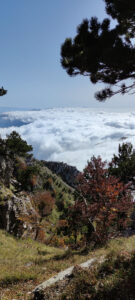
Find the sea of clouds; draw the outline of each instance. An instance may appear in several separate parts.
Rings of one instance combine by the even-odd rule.
[[[132,142],[135,147],[135,113],[133,112],[124,113],[108,112],[102,112],[94,111],[88,108],[59,108],[55,109],[49,109],[37,111],[13,111],[0,114],[0,133],[2,137],[4,137],[15,129],[29,144],[33,145],[34,154],[36,158],[45,160],[58,161],[62,161],[77,167],[81,171],[93,155],[97,156],[99,155],[104,159],[110,160],[113,154],[118,152],[117,151],[119,143],[126,142]]]

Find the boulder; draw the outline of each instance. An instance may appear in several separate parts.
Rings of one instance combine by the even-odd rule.
[[[36,238],[38,228],[39,224],[39,216],[35,209],[33,208],[30,197],[22,194],[21,193],[17,195],[11,194],[11,190],[8,195],[8,193],[7,193],[7,189],[5,189],[5,196],[3,196],[4,192],[0,200],[0,229],[4,229],[8,232],[18,237],[27,237],[29,236],[34,239]]]

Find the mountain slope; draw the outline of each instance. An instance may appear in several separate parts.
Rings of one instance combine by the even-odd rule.
[[[0,228],[4,229],[18,237],[22,236],[24,237],[29,236],[35,239],[45,240],[54,234],[59,219],[66,216],[68,208],[73,202],[73,188],[68,185],[64,181],[45,166],[43,162],[37,160],[30,156],[26,157],[11,154],[10,152],[1,152],[0,155]]]

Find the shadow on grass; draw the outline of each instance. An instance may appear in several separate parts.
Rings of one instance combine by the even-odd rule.
[[[36,275],[28,274],[17,274],[13,275],[8,275],[4,277],[6,278],[1,279],[0,282],[0,287],[4,288],[10,285],[16,284],[20,282],[27,282],[27,281],[36,279]]]
[[[42,256],[50,254],[47,250],[43,250],[37,249],[38,255],[44,255]]]
[[[68,259],[73,256],[73,252],[72,251],[68,249],[64,254],[59,254],[52,257],[48,259],[44,258],[38,258],[34,260],[34,263],[37,265],[41,265],[45,263],[47,263],[53,261],[60,261],[66,259]]]

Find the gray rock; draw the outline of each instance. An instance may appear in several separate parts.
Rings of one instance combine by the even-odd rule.
[[[60,272],[56,275],[47,280],[35,288],[33,292],[34,298],[35,299],[40,299],[40,293],[42,296],[43,291],[48,287],[60,281],[65,279],[66,277],[70,277],[74,269],[74,266],[71,267]],[[89,260],[84,263],[80,264],[79,266],[82,268],[89,268],[96,260],[96,258],[93,258]]]
[[[11,196],[5,196],[5,197],[0,205],[0,228],[5,230],[10,233],[13,234],[18,237],[25,237],[29,236],[33,238],[34,240],[36,237],[37,232],[37,228],[39,221],[39,217],[37,213],[33,207],[30,200],[30,197],[24,195],[20,193],[16,197],[14,194]]]

